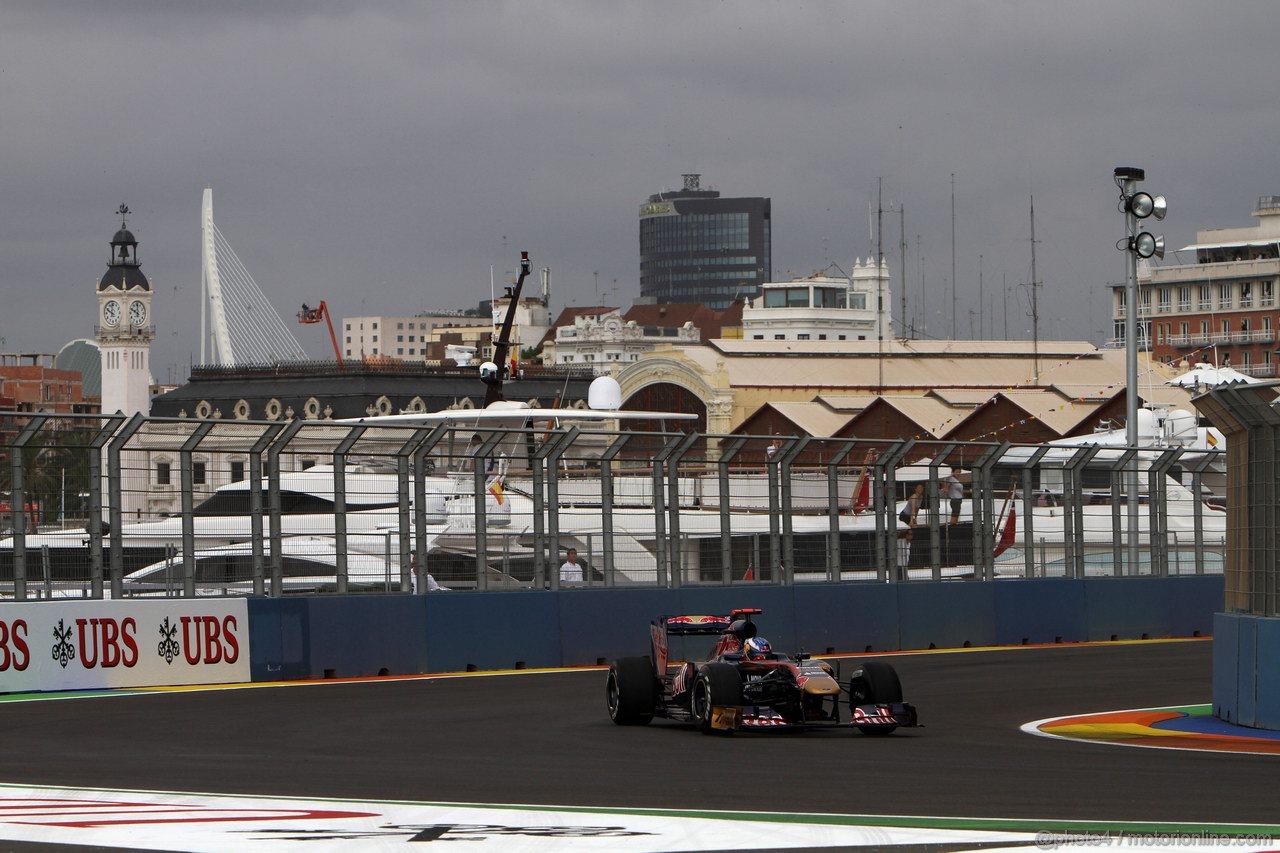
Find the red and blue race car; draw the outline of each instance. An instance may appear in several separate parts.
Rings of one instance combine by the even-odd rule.
[[[659,617],[651,623],[651,656],[619,659],[610,666],[606,690],[609,715],[619,725],[646,725],[656,716],[695,724],[703,733],[824,727],[853,727],[868,735],[885,735],[899,728],[918,725],[915,707],[902,701],[901,684],[892,665],[872,659],[857,663],[843,684],[833,664],[801,654],[791,656],[775,652],[759,637],[752,616],[763,612],[759,609],[734,609],[729,616],[689,615]],[[708,659],[668,661],[671,638],[718,636]],[[849,709],[841,712],[842,698]]]

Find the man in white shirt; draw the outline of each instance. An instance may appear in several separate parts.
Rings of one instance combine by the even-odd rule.
[[[958,470],[954,469],[945,480],[947,495],[950,501],[951,515],[950,524],[956,525],[959,521],[964,494],[964,487],[956,475]]]
[[[582,567],[578,562],[576,549],[568,548],[566,555],[566,561],[560,566],[560,583],[562,586],[568,584],[580,584],[584,581]]]

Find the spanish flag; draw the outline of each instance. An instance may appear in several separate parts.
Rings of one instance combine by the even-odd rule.
[[[501,478],[496,478],[491,481],[488,490],[495,498],[496,502],[500,505],[502,505],[504,501],[504,496]]]

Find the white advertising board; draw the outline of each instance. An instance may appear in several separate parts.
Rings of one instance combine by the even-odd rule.
[[[246,682],[250,680],[248,608],[246,599],[168,599],[150,600],[0,603],[0,693],[81,689]]]

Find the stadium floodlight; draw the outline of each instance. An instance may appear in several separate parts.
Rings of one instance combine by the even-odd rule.
[[[1143,219],[1153,216],[1157,220],[1163,220],[1167,213],[1167,202],[1163,196],[1152,196],[1145,192],[1137,192],[1130,196],[1127,201],[1126,209],[1138,219]]]
[[[1165,250],[1163,236],[1155,236],[1145,231],[1139,233],[1133,240],[1132,251],[1140,258],[1146,259],[1154,256],[1162,260]]]

